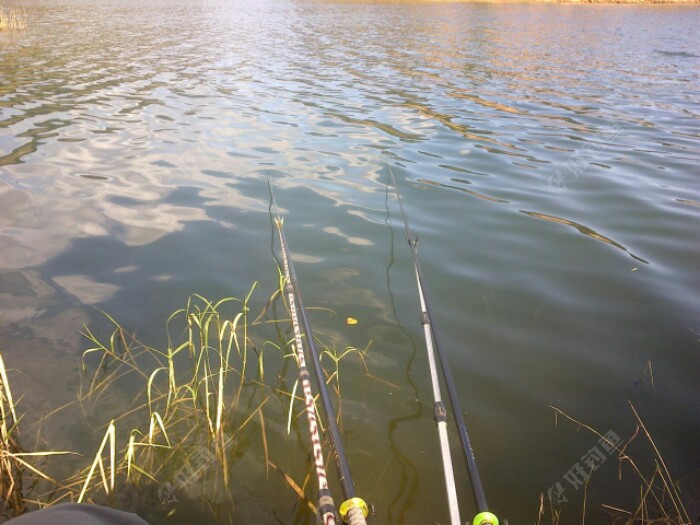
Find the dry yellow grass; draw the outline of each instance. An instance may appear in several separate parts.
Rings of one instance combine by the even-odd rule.
[[[24,8],[12,7],[6,8],[0,5],[0,31],[17,30],[23,30],[27,28],[26,17],[26,13]]]
[[[557,417],[561,416],[575,425],[592,433],[601,440],[605,440],[617,455],[618,467],[618,481],[622,482],[623,478],[631,477],[634,481],[631,486],[637,485],[639,497],[633,508],[625,509],[616,504],[600,504],[599,508],[609,515],[610,523],[624,525],[693,525],[683,497],[679,484],[672,476],[660,452],[647,427],[630,401],[630,408],[636,423],[636,428],[630,437],[618,445],[610,442],[607,437],[590,426],[572,417],[556,407],[552,407]],[[544,524],[548,513],[550,525],[557,525],[561,523],[561,507],[551,500],[547,506],[545,493],[541,493],[537,524]],[[630,447],[642,435],[646,440],[646,446],[643,450],[643,457],[638,458],[640,462],[631,456]],[[580,517],[581,523],[585,524],[589,505],[586,499],[588,480],[584,487],[584,499]],[[653,466],[641,466],[647,463],[649,458],[653,458]]]

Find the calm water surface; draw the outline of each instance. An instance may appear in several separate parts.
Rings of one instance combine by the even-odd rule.
[[[275,184],[305,297],[320,337],[338,349],[369,346],[368,375],[353,357],[341,369],[344,429],[358,491],[377,506],[377,523],[447,523],[431,393],[411,264],[395,199],[387,190],[388,168],[394,170],[419,242],[421,256],[491,507],[514,523],[536,523],[540,493],[559,482],[565,489],[562,522],[579,522],[584,490],[569,483],[570,471],[597,442],[597,437],[554,418],[553,405],[600,430],[629,438],[635,427],[628,400],[640,411],[691,505],[697,505],[700,483],[700,356],[700,173],[700,10],[694,7],[353,3],[309,1],[119,2],[27,2],[28,32],[0,35],[0,344],[23,409],[37,417],[76,397],[82,325],[103,326],[93,306],[107,311],[146,341],[163,345],[163,321],[195,291],[210,297],[243,296],[257,279],[254,307],[260,309],[278,284],[266,180]],[[236,523],[314,523],[314,519],[275,473],[267,479],[255,431],[233,465]],[[268,414],[272,458],[301,483],[309,466],[302,418],[287,437],[285,408],[279,405]],[[637,484],[618,485],[615,459],[606,459],[594,473],[588,491],[589,523],[608,522],[599,504],[632,507]],[[57,416],[43,428],[57,443],[90,453],[98,439]],[[465,521],[474,514],[459,451],[454,448]],[[203,518],[182,504],[168,522],[200,523]],[[267,353],[268,377],[295,372]],[[640,463],[652,457],[640,446]]]

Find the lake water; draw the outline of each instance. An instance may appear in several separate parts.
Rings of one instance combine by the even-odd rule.
[[[698,505],[700,489],[700,171],[700,9],[695,6],[557,5],[299,1],[217,2],[41,1],[26,4],[27,32],[0,34],[0,348],[12,374],[15,394],[32,419],[76,398],[80,354],[88,345],[78,334],[83,324],[105,326],[94,306],[107,312],[146,342],[163,346],[163,322],[195,292],[213,298],[244,295],[257,280],[252,309],[259,310],[277,286],[277,264],[267,182],[274,184],[306,303],[320,338],[337,349],[368,346],[368,376],[353,356],[341,365],[344,434],[358,492],[376,505],[376,523],[448,523],[414,274],[388,170],[394,170],[413,229],[491,508],[514,523],[536,523],[541,492],[562,483],[562,523],[580,522],[584,490],[571,477],[598,438],[554,416],[553,406],[600,430],[628,438],[636,426],[628,401],[639,411],[690,505]],[[314,519],[275,473],[266,478],[257,436],[234,462],[236,523],[314,523]],[[629,473],[618,484],[616,460],[606,454],[587,486],[588,523],[609,523],[601,503],[632,508],[639,488]],[[310,465],[303,418],[287,437],[285,407],[269,413],[272,457],[301,483]],[[58,416],[43,427],[57,442],[92,453],[100,436],[87,440]],[[467,474],[450,426],[464,521],[474,515]],[[168,523],[199,523],[203,518],[183,509]],[[295,377],[268,353],[266,366]],[[638,461],[648,466],[652,453],[640,444]]]

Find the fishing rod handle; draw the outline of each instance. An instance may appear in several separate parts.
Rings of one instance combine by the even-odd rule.
[[[364,512],[360,507],[356,506],[352,506],[347,512],[343,520],[349,525],[366,525],[366,521]]]
[[[357,497],[352,497],[343,502],[338,509],[341,517],[344,522],[353,525],[366,525],[366,519],[370,513],[369,505],[361,498]]]

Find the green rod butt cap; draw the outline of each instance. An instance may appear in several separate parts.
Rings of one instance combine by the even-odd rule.
[[[477,514],[472,522],[472,525],[499,525],[499,521],[496,515],[489,512],[484,512]]]

